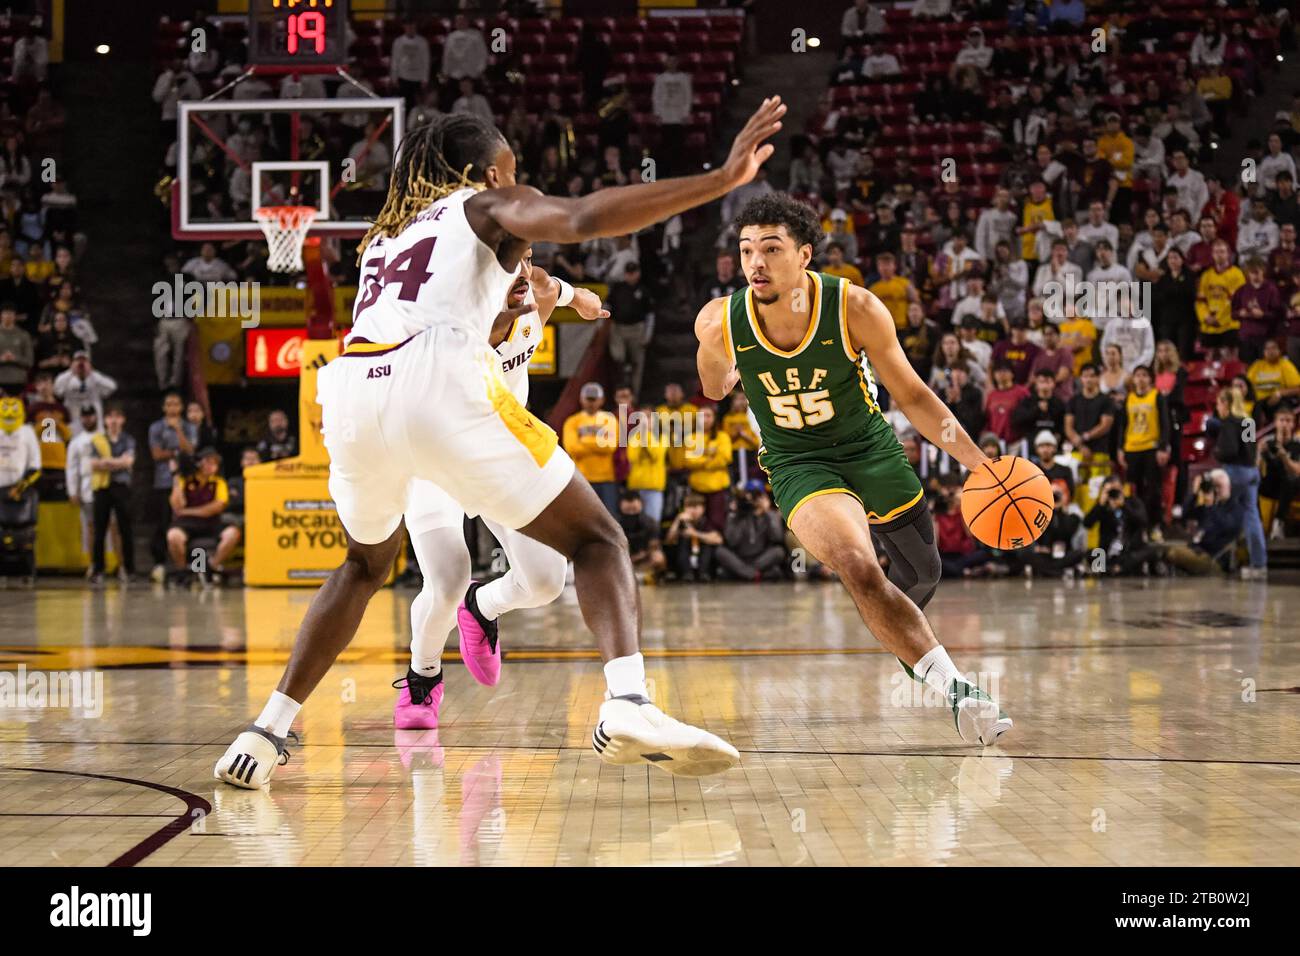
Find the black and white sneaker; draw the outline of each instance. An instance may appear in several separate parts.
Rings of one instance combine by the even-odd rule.
[[[230,785],[244,789],[254,790],[266,786],[275,768],[288,762],[290,754],[286,748],[287,738],[277,737],[257,726],[251,724],[246,730],[240,733],[214,767],[214,777]]]
[[[706,776],[730,769],[739,763],[739,751],[714,734],[670,718],[643,696],[627,695],[606,700],[601,706],[599,722],[592,735],[593,748],[604,762],[616,765],[650,764],[668,773],[686,776]]]

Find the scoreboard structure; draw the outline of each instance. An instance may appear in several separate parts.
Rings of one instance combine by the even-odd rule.
[[[346,58],[348,5],[347,0],[249,0],[248,31],[250,65],[294,72],[332,72],[344,64]]]

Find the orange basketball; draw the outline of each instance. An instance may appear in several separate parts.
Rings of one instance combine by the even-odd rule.
[[[964,484],[961,499],[962,515],[972,535],[987,546],[1003,550],[1022,548],[1036,540],[1048,526],[1053,513],[1053,492],[1051,484],[1040,468],[1026,459],[1016,456],[1001,456],[972,472]]]

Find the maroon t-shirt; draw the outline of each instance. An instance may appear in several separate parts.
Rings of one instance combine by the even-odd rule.
[[[1067,368],[1073,372],[1074,362],[1073,354],[1067,349],[1058,347],[1055,352],[1049,352],[1044,349],[1040,350],[1031,367],[1030,374],[1034,375],[1040,369],[1046,369],[1056,376],[1061,368]],[[1064,403],[1068,403],[1074,392],[1074,380],[1072,376],[1058,382],[1055,389],[1055,395]]]
[[[993,347],[991,366],[1006,363],[1012,367],[1014,380],[1017,384],[1027,384],[1034,361],[1042,350],[1037,344],[1027,341],[1018,345],[1008,339],[996,342]]]
[[[1019,403],[1031,393],[1024,385],[1013,385],[1011,389],[1003,390],[993,389],[988,392],[986,400],[986,430],[996,435],[1005,443],[1017,438],[1011,420],[1012,413]]]
[[[1249,282],[1238,289],[1232,299],[1232,315],[1241,323],[1240,336],[1243,340],[1261,342],[1275,335],[1285,316],[1285,309],[1277,287],[1266,279],[1259,287],[1252,286]],[[1257,304],[1263,314],[1257,318],[1247,312],[1253,304]]]

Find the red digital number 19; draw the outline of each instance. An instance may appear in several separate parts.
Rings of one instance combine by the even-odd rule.
[[[314,42],[316,54],[324,53],[326,41],[325,15],[317,11],[307,11],[290,15],[287,21],[287,53],[298,54],[299,38]]]

